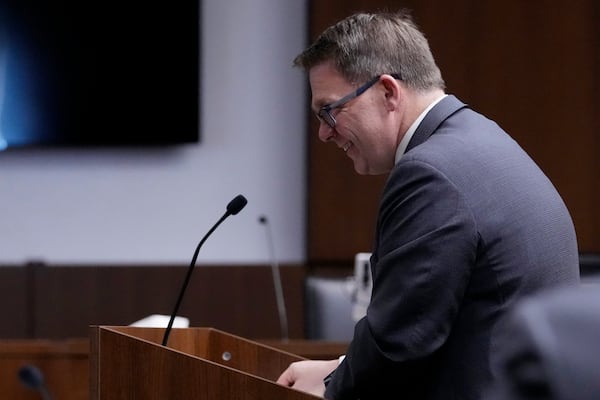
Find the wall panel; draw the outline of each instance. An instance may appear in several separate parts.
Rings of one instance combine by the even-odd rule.
[[[18,337],[29,334],[32,328],[31,313],[32,300],[30,288],[31,277],[30,270],[26,267],[0,267],[0,293],[2,297],[2,301],[0,301],[0,317],[3,321],[0,324],[0,338],[13,337]]]
[[[8,267],[0,268],[0,288],[6,287],[4,306],[0,306],[6,323],[1,324],[0,339],[28,338],[59,339],[88,337],[89,325],[128,325],[151,314],[171,315],[188,267],[178,265],[166,266],[105,266],[71,265],[63,266]],[[197,266],[190,280],[178,314],[190,319],[190,325],[212,327],[252,339],[279,339],[281,335],[271,268],[266,266]],[[304,321],[303,287],[305,270],[298,266],[281,266],[281,276],[287,313],[290,338],[302,338],[304,334]],[[28,278],[32,284],[25,284]]]

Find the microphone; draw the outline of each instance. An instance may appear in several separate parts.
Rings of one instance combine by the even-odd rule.
[[[18,373],[19,380],[27,387],[39,392],[43,400],[50,400],[52,399],[48,390],[45,384],[44,378],[42,373],[39,369],[32,365],[26,365],[21,367]]]
[[[177,314],[183,297],[193,271],[201,247],[207,239],[220,224],[229,216],[238,214],[247,204],[247,199],[242,195],[238,195],[227,204],[226,211],[201,240],[196,248],[181,289],[173,311],[163,337],[162,345],[166,347],[174,320]]]
[[[269,245],[271,260],[271,267],[276,299],[281,331],[282,339],[287,342],[289,337],[288,332],[288,324],[281,279],[280,275],[279,266],[275,253],[274,244],[270,227],[266,216],[263,215],[259,217],[259,222],[264,225],[265,225],[267,237],[267,241]]]

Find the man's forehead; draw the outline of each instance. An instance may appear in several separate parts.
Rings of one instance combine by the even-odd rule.
[[[352,88],[351,84],[347,82],[340,72],[339,72],[329,63],[324,63],[311,68],[309,72],[309,80],[311,88],[312,98],[311,106],[313,110],[318,111],[322,106],[330,103],[344,96]]]

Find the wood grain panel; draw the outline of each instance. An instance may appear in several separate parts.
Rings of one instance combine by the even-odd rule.
[[[2,300],[0,303],[0,315],[4,321],[0,325],[0,338],[11,338],[22,337],[31,333],[33,323],[31,319],[32,295],[30,288],[31,275],[28,267],[0,267],[0,292]]]
[[[39,370],[42,375],[45,386],[52,398],[64,400],[83,400],[88,399],[89,385],[89,349],[88,340],[63,340],[59,341],[39,340],[6,340],[0,341],[0,399],[36,400],[41,398],[37,391],[22,384],[18,378],[19,370],[26,366],[33,367]]]
[[[151,314],[171,315],[187,269],[183,266],[104,266],[74,265],[37,267],[31,277],[30,290],[19,288],[25,285],[27,278],[27,269],[22,267],[1,268],[2,274],[21,286],[5,285],[11,290],[8,299],[17,302],[7,309],[15,322],[13,327],[3,324],[3,338],[34,338],[57,339],[87,337],[89,325],[128,325]],[[274,339],[281,337],[280,326],[270,266],[196,266],[178,314],[190,319],[190,326],[212,327],[249,338]],[[302,338],[304,333],[304,315],[303,292],[305,269],[299,266],[281,266],[281,276],[287,312],[290,338]],[[31,307],[27,306],[28,297],[34,302]]]

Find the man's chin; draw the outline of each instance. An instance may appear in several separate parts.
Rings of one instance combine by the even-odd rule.
[[[360,162],[356,160],[353,160],[354,169],[357,174],[362,175],[369,175],[368,169],[365,164]]]
[[[360,162],[360,160],[353,159],[353,161],[354,169],[357,174],[365,176],[366,175],[374,176],[388,173],[391,170],[374,170],[373,168],[369,168],[369,164],[362,162]]]

